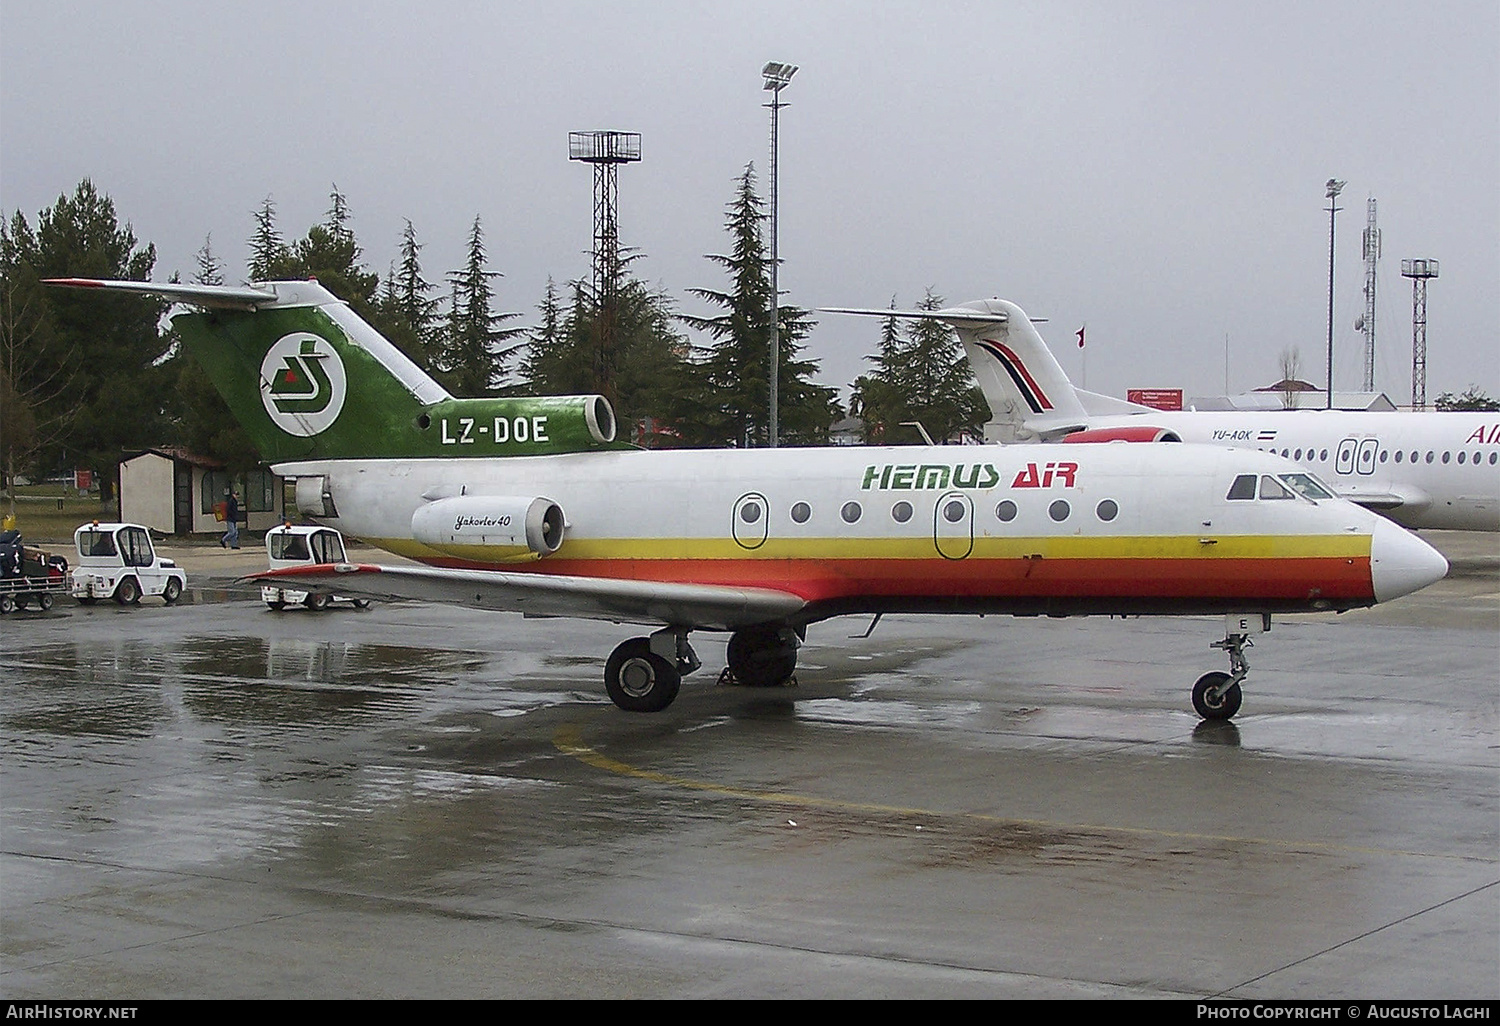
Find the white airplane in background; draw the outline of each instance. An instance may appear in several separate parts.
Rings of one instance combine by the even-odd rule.
[[[1332,495],[1311,475],[1277,455],[1217,446],[1023,446],[928,449],[847,447],[648,452],[614,442],[613,414],[601,397],[455,399],[317,282],[267,282],[239,288],[69,279],[55,284],[161,295],[199,309],[174,314],[172,323],[280,476],[293,479],[300,512],[424,566],[343,565],[270,571],[255,579],[373,597],[434,600],[481,608],[652,625],[655,632],[620,643],[605,665],[605,689],[622,710],[657,711],[674,701],[682,676],[700,665],[687,639],[693,630],[729,631],[728,669],[742,684],[777,684],[790,677],[808,625],[844,614],[922,613],[1101,614],[1225,614],[1230,673],[1206,673],[1193,689],[1194,706],[1205,718],[1227,718],[1239,710],[1249,636],[1268,628],[1271,613],[1350,609],[1389,600],[1443,578],[1448,564],[1433,548],[1388,521]]]
[[[1163,411],[1074,388],[1032,323],[1015,304],[993,299],[936,311],[829,308],[831,312],[942,321],[956,329],[992,412],[985,439],[992,441],[1178,441],[1228,445],[1277,453],[1316,472],[1336,493],[1410,528],[1500,531],[1500,413],[1328,411]]]

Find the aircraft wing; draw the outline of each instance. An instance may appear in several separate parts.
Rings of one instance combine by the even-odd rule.
[[[328,564],[266,571],[243,579],[300,591],[322,586],[339,594],[391,600],[412,599],[526,614],[717,629],[731,629],[783,619],[799,611],[806,602],[792,593],[766,589],[498,571],[358,564]]]
[[[1431,504],[1431,497],[1415,488],[1395,489],[1384,491],[1360,488],[1357,484],[1334,489],[1341,497],[1376,512],[1388,512],[1400,510],[1419,512],[1426,510]]]
[[[1399,493],[1389,492],[1378,493],[1368,492],[1344,492],[1339,496],[1375,512],[1398,510],[1411,504],[1407,498]]]

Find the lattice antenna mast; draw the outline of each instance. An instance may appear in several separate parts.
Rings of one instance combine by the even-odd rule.
[[[1366,393],[1375,391],[1376,337],[1376,307],[1377,265],[1381,252],[1381,233],[1377,226],[1377,203],[1374,197],[1367,199],[1367,225],[1363,237],[1363,253],[1365,264],[1365,312],[1356,324],[1356,330],[1363,331],[1365,342],[1364,375],[1363,389]]]
[[[594,299],[596,304],[594,374],[600,392],[613,403],[617,398],[615,393],[617,297],[621,266],[619,251],[617,212],[617,167],[622,164],[641,160],[641,137],[639,133],[608,131],[569,132],[569,159],[594,164],[594,225],[592,270]]]
[[[1402,275],[1413,280],[1413,346],[1412,409],[1421,410],[1426,409],[1426,361],[1427,281],[1439,277],[1439,262],[1434,259],[1402,259]]]

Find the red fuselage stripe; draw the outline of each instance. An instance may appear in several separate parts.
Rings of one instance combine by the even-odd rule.
[[[644,559],[586,560],[552,557],[540,562],[497,566],[450,558],[428,560],[434,566],[646,581],[770,589],[794,594],[810,603],[862,597],[901,598],[1114,598],[1193,599],[1210,597],[1235,600],[1308,601],[1313,599],[1367,602],[1374,600],[1369,557],[1149,559],[1113,558],[1021,558],[985,560],[906,559],[722,559],[702,560]]]

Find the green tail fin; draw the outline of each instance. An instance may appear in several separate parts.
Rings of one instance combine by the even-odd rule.
[[[260,283],[244,288],[67,279],[51,283],[73,287],[120,289],[166,296],[197,308],[173,315],[172,324],[268,462],[316,459],[533,455],[614,447],[615,420],[608,402],[600,396],[456,399],[346,305],[314,281]]]

